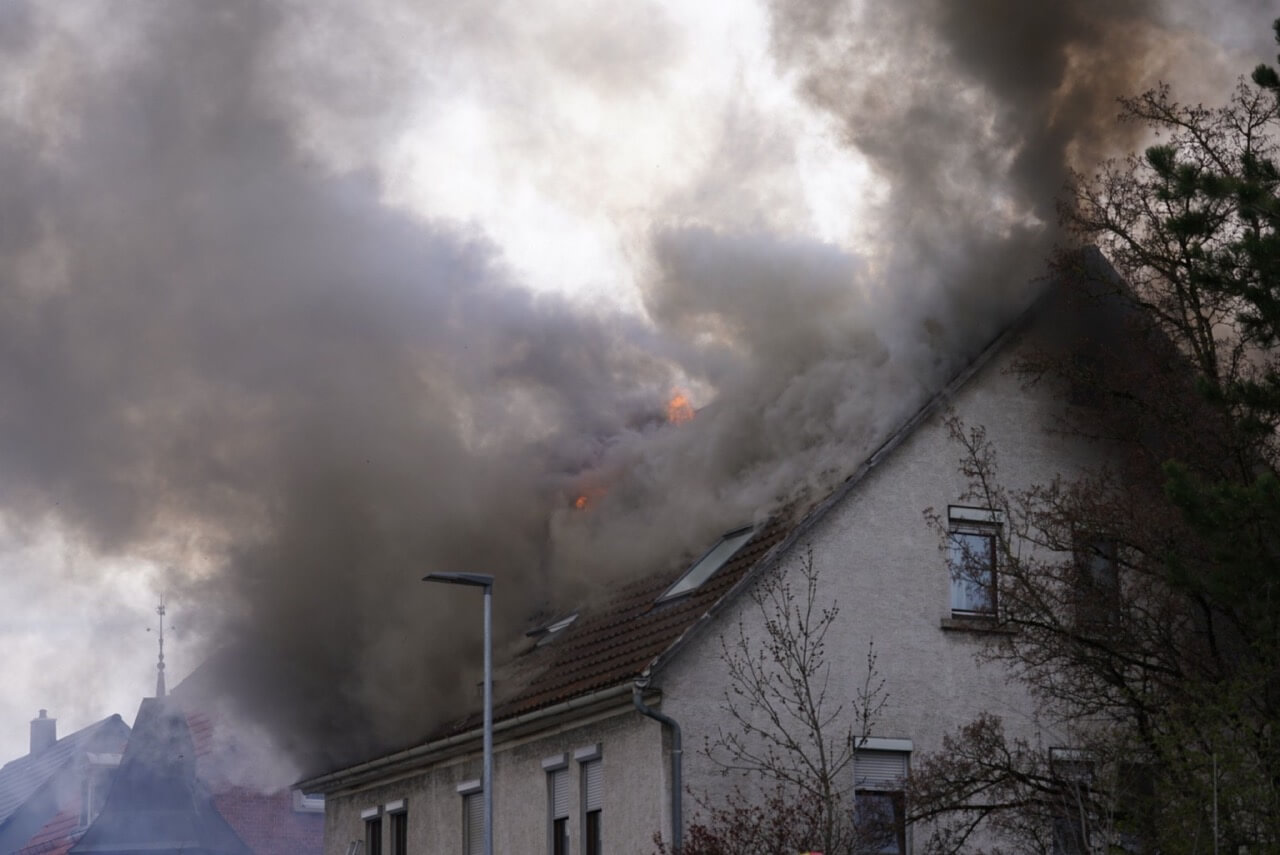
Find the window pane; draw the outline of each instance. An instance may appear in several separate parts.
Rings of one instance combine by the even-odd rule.
[[[568,820],[566,817],[555,820],[553,827],[552,850],[552,855],[568,855],[569,851],[568,826]]]
[[[990,614],[995,613],[995,567],[996,549],[994,534],[960,531],[954,531],[949,534],[948,545],[948,566],[951,578],[951,605],[954,612]]]
[[[709,579],[726,563],[734,556],[739,549],[749,541],[755,530],[749,527],[728,533],[705,555],[697,562],[669,589],[659,598],[659,602],[694,591]]]
[[[1119,583],[1116,541],[1103,538],[1082,539],[1077,545],[1075,559],[1077,574],[1075,597],[1078,623],[1083,627],[1098,628],[1113,624],[1119,617]]]
[[[407,855],[407,812],[400,812],[391,815],[391,855]]]
[[[855,794],[855,813],[858,843],[857,851],[885,855],[903,855],[905,851],[905,820],[903,796],[901,792],[886,792],[857,790]]]
[[[483,793],[477,792],[464,795],[464,852],[468,855],[483,855],[484,850]]]
[[[381,818],[379,817],[366,821],[365,837],[366,845],[365,849],[366,855],[382,855],[382,829]]]
[[[586,818],[585,851],[586,855],[602,855],[602,822],[601,811],[594,810],[587,813]]]

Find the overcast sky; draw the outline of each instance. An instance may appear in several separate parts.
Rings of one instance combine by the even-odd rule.
[[[849,461],[936,383],[955,353],[991,332],[1000,308],[1018,305],[1052,236],[1052,200],[1066,173],[1136,141],[1111,127],[1115,96],[1167,79],[1208,101],[1272,51],[1264,2],[1075,2],[1032,13],[1013,0],[952,3],[629,0],[464,3],[417,0],[194,3],[0,3],[0,312],[0,393],[0,677],[0,759],[26,752],[28,720],[47,707],[63,735],[111,713],[132,714],[154,687],[156,600],[170,596],[169,685],[179,681],[222,633],[296,638],[273,653],[328,658],[330,637],[305,637],[304,621],[363,623],[369,603],[340,591],[350,580],[412,584],[414,568],[475,553],[487,521],[511,538],[490,560],[552,565],[528,588],[549,604],[587,575],[600,548],[659,527],[688,546]],[[421,602],[387,618],[397,631],[352,640],[363,651],[318,674],[349,689],[356,709],[383,687],[378,674],[352,687],[349,678],[397,643]],[[709,413],[677,435],[652,418],[676,390]],[[566,496],[611,490],[597,520],[569,512]],[[304,532],[355,516],[368,523],[329,544]],[[662,509],[674,478],[690,478],[688,506]],[[409,424],[388,427],[387,401],[422,410]],[[430,543],[399,545],[416,518]],[[660,557],[640,549],[623,563],[635,569]],[[340,508],[313,504],[317,493],[341,496]],[[356,540],[336,571],[325,563]]]

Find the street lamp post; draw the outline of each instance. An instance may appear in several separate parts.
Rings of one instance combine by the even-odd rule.
[[[493,768],[492,675],[492,653],[491,602],[494,577],[488,574],[462,573],[432,573],[422,578],[426,581],[480,587],[484,588],[483,611],[483,632],[484,654],[483,683],[483,770],[482,777],[483,799],[484,855],[493,855],[492,819],[493,792],[492,777]]]

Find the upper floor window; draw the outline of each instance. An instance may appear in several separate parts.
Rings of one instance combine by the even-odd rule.
[[[997,565],[999,526],[999,513],[990,509],[950,506],[947,548],[947,560],[951,583],[951,611],[960,616],[995,616],[997,612]]]
[[[388,814],[390,826],[390,855],[408,855],[407,839],[408,821],[407,810],[402,800],[396,809]]]
[[[669,588],[657,599],[660,603],[694,592],[711,578],[749,541],[754,533],[754,528],[749,526],[728,532],[706,553],[697,561]]]
[[[364,855],[383,855],[382,842],[382,819],[380,815],[376,815],[365,820],[365,846]]]
[[[1114,539],[1101,536],[1091,535],[1077,537],[1074,558],[1076,574],[1074,595],[1077,626],[1095,629],[1113,625],[1119,616],[1120,598],[1118,544]]]
[[[903,855],[907,852],[904,789],[904,782],[907,775],[909,754],[903,751],[887,750],[859,749],[854,759],[855,797],[855,813],[860,851],[888,855]]]
[[[464,827],[463,842],[465,855],[484,855],[484,815],[483,794],[482,790],[463,794],[463,823]]]
[[[602,855],[603,851],[602,823],[603,793],[603,771],[599,744],[585,748],[577,749],[573,755],[580,765],[581,777],[581,799],[583,814],[582,831],[583,849],[584,855]]]
[[[569,824],[570,820],[569,771],[566,765],[547,771],[549,813],[550,855],[569,855]]]

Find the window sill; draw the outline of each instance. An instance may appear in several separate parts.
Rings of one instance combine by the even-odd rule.
[[[943,618],[940,624],[942,630],[947,631],[998,634],[1012,635],[1017,631],[1013,628],[1000,623],[993,617],[971,616]]]

